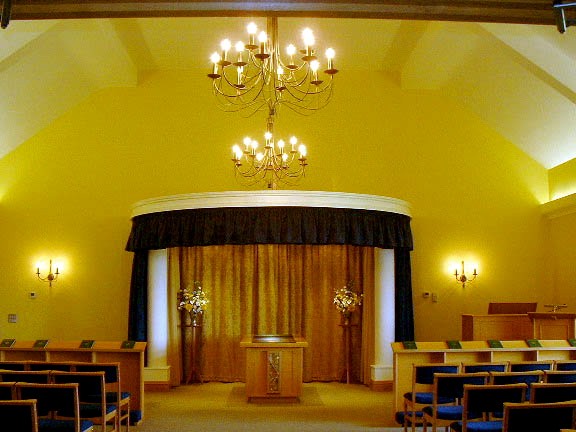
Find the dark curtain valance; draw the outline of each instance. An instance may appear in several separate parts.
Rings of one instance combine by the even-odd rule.
[[[231,244],[235,245],[258,244],[306,244],[319,245],[342,244],[377,247],[387,249],[403,248],[409,250],[413,247],[409,216],[394,213],[378,211],[336,208],[302,207],[252,207],[250,208],[207,208],[171,211],[140,215],[133,218],[133,224],[126,250],[131,251],[162,249],[173,247],[186,247]]]

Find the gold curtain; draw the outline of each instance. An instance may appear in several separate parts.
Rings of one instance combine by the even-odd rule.
[[[342,287],[350,280],[354,281],[354,290],[364,294],[363,307],[353,314],[352,341],[352,376],[363,383],[370,380],[370,366],[374,360],[374,259],[373,248],[344,245],[228,245],[169,249],[170,299],[174,307],[170,309],[171,363],[176,386],[182,378],[179,314],[176,308],[178,289],[191,285],[196,280],[200,281],[210,301],[203,320],[201,372],[204,380],[232,382],[245,380],[245,357],[239,345],[242,338],[252,334],[291,334],[304,337],[310,346],[304,350],[304,381],[333,381],[341,379],[345,364],[344,341],[340,314],[333,305],[334,290]]]

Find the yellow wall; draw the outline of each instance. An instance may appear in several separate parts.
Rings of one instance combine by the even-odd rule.
[[[549,170],[549,177],[550,199],[553,200],[565,197],[576,193],[576,159],[574,159]]]
[[[235,180],[230,163],[231,145],[246,135],[265,128],[264,114],[244,120],[239,114],[222,113],[216,106],[202,71],[144,75],[138,88],[106,89],[95,94],[0,161],[0,337],[74,339],[122,339],[126,337],[131,255],[123,250],[130,230],[130,205],[141,199],[170,194],[243,189]],[[460,337],[460,313],[484,313],[490,300],[547,302],[549,293],[542,289],[544,226],[537,206],[548,199],[547,171],[489,128],[455,101],[441,99],[433,93],[403,91],[384,75],[376,73],[358,75],[338,73],[334,99],[326,109],[304,118],[283,109],[276,126],[277,135],[297,134],[309,147],[309,170],[299,189],[367,193],[401,198],[413,204],[413,278],[417,340],[439,340]],[[34,279],[34,266],[37,258],[62,258],[67,264],[53,288]],[[478,262],[480,277],[464,290],[452,278],[448,260]],[[423,291],[438,292],[439,302],[434,304],[420,296]],[[18,313],[18,324],[7,324],[7,313]],[[39,293],[36,300],[27,298],[30,290]]]

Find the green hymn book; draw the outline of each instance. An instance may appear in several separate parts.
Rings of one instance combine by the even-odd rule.
[[[38,339],[40,340],[36,340],[33,346],[35,348],[44,348],[47,346],[48,342],[48,340],[46,339]]]
[[[576,347],[576,339],[568,339],[569,344],[574,347]]]
[[[83,348],[85,349],[92,348],[94,345],[95,341],[93,340],[82,340],[80,344],[79,348]]]
[[[496,340],[490,339],[492,340],[488,340],[488,344],[490,347],[491,348],[503,348],[502,342],[500,340]]]
[[[0,343],[0,347],[6,348],[7,347],[12,347],[14,344],[16,340],[14,339],[3,339]]]
[[[126,340],[122,342],[121,347],[123,349],[130,349],[134,348],[136,341],[130,340]]]
[[[536,339],[527,339],[526,342],[529,347],[542,347],[541,343]]]
[[[404,349],[417,349],[417,346],[415,341],[404,341],[402,342]]]
[[[460,341],[456,340],[447,340],[446,343],[449,349],[462,349],[462,347]]]

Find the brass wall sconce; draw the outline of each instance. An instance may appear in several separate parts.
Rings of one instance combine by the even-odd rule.
[[[49,263],[49,268],[48,273],[45,277],[41,277],[40,272],[40,267],[37,267],[36,276],[37,274],[38,279],[44,282],[48,282],[50,287],[52,286],[52,282],[54,282],[57,280],[60,273],[58,267],[56,267],[56,269],[54,273],[53,274],[52,267],[52,260],[50,260]]]
[[[466,286],[466,283],[475,280],[478,274],[476,268],[474,268],[473,272],[472,277],[470,277],[466,276],[465,272],[465,268],[464,261],[462,261],[461,264],[461,272],[459,275],[458,270],[459,269],[455,269],[454,274],[455,277],[458,282],[461,283],[463,288],[467,287]]]

